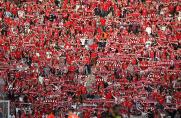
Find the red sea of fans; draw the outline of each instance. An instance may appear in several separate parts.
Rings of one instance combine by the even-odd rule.
[[[92,113],[97,114],[98,118],[102,112],[116,105],[120,107],[120,114],[134,114],[151,111],[155,113],[166,110],[171,111],[180,109],[181,101],[181,95],[180,91],[181,81],[181,38],[180,31],[181,7],[178,0],[13,0],[0,0],[0,28],[1,32],[0,37],[0,76],[5,82],[5,86],[4,91],[7,99],[11,99],[11,108],[17,108],[21,109],[27,107],[27,103],[31,104],[31,108],[34,114],[45,113],[51,110],[58,110],[64,112],[72,106],[76,106],[77,112],[86,112],[84,118],[89,118]]]

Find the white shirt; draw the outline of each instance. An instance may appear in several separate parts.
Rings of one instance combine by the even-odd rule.
[[[166,26],[162,26],[161,29],[163,31],[167,30],[166,29]]]
[[[10,115],[9,118],[15,118],[15,117],[14,113],[13,115]]]
[[[166,96],[166,103],[171,103],[172,97],[173,96]]]
[[[86,38],[81,38],[80,40],[82,45],[85,45],[85,42]]]
[[[181,12],[179,10],[179,15],[177,19],[178,19],[179,22],[181,19]]]
[[[150,35],[152,31],[151,27],[147,27],[145,31]]]
[[[44,78],[40,76],[39,75],[38,80],[40,83],[41,84],[43,84]]]

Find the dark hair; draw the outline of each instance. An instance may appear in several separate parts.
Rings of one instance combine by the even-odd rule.
[[[71,108],[67,111],[72,112],[76,111],[73,109],[75,108]]]
[[[116,104],[116,105],[113,106],[113,110],[115,114],[115,115],[119,115],[120,106]]]

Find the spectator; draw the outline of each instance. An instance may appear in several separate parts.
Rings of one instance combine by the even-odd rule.
[[[80,118],[74,113],[74,109],[69,109],[68,114],[68,118]]]
[[[53,113],[52,111],[48,116],[48,118],[55,118],[54,114]]]

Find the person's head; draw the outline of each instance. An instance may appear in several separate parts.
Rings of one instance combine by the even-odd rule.
[[[70,115],[74,113],[74,109],[72,108],[71,107],[68,111],[69,116]]]
[[[51,110],[50,114],[54,114],[53,110],[52,112]]]
[[[113,105],[113,112],[116,114],[114,115],[119,115],[120,106],[119,105],[115,105],[114,107]]]

